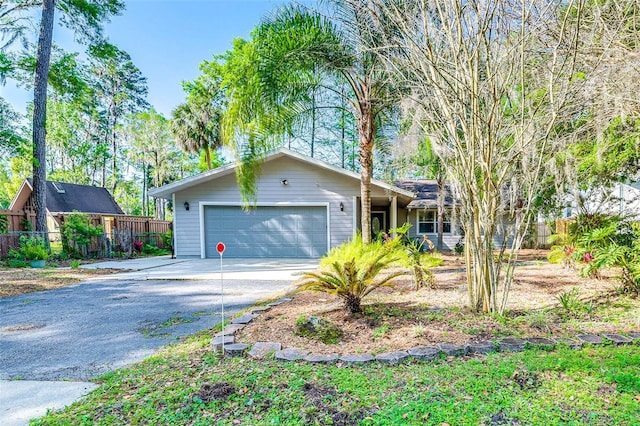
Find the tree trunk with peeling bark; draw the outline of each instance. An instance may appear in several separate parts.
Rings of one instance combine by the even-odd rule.
[[[372,239],[371,218],[371,183],[373,168],[373,154],[375,131],[375,124],[371,106],[368,101],[360,102],[360,115],[357,120],[359,139],[359,152],[361,167],[361,177],[360,181],[361,191],[361,225],[363,242],[370,243]]]

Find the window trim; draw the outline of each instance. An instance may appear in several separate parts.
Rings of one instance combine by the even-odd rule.
[[[417,209],[416,212],[415,225],[416,223],[416,235],[438,235],[438,218],[437,209]],[[434,227],[434,232],[420,232],[420,223],[433,223]],[[433,212],[433,221],[421,221],[420,218],[421,214],[425,214],[428,212]],[[452,224],[450,219],[447,220],[446,214],[443,222],[445,224],[449,223],[449,232],[444,231],[442,235],[452,235]]]

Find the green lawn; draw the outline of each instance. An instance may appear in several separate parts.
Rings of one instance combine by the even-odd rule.
[[[354,424],[375,425],[422,424],[478,425],[543,424],[640,425],[640,349],[639,345],[620,347],[591,347],[576,351],[565,348],[550,352],[532,350],[516,354],[493,354],[485,358],[440,360],[434,363],[410,363],[393,367],[376,364],[358,367],[345,367],[249,360],[245,358],[221,358],[207,349],[210,336],[201,334],[182,344],[167,347],[159,354],[131,367],[110,373],[101,378],[102,386],[62,413],[50,415],[34,422],[38,424],[196,424],[287,424]]]

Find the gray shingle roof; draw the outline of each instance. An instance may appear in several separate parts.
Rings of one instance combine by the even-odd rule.
[[[75,211],[86,213],[117,214],[120,215],[124,214],[123,210],[120,208],[106,188],[68,183],[47,181],[46,186],[46,201],[47,209],[52,213],[67,213]],[[31,178],[29,183],[32,184]]]
[[[411,191],[416,195],[415,199],[408,204],[407,208],[415,209],[424,208],[432,209],[433,208],[437,208],[438,186],[436,180],[419,179],[398,180],[394,183],[396,187]],[[453,206],[453,199],[451,195],[450,185],[445,182],[445,193],[444,206],[449,207]]]

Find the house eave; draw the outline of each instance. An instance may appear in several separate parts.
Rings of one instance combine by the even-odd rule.
[[[216,179],[229,174],[234,173],[239,164],[238,162],[212,170],[175,182],[148,190],[148,194],[153,197],[160,198],[171,199],[173,193],[192,187],[209,180]],[[277,151],[263,158],[263,162],[269,162],[282,157],[287,156],[298,160],[305,163],[331,171],[356,180],[360,180],[360,175],[355,173],[330,164],[324,161],[291,151],[285,148],[282,148]],[[414,193],[372,178],[371,184],[375,186],[410,199],[414,199]]]

